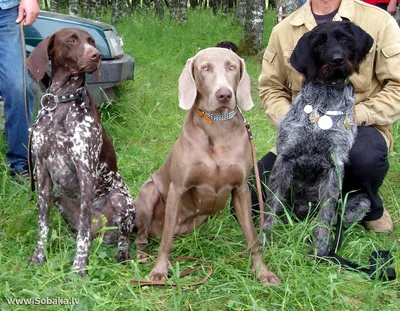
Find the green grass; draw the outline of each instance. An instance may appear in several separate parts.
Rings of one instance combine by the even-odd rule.
[[[346,271],[328,262],[317,262],[306,255],[309,248],[315,221],[287,224],[279,223],[273,233],[270,245],[263,250],[263,256],[269,268],[281,278],[282,286],[262,288],[252,275],[249,255],[245,254],[226,260],[246,248],[242,232],[227,210],[203,225],[194,233],[175,239],[172,259],[181,256],[195,256],[209,260],[214,270],[212,277],[203,285],[193,288],[177,287],[138,288],[128,280],[148,278],[153,264],[139,265],[134,260],[124,266],[115,262],[116,246],[100,244],[99,240],[93,240],[90,254],[89,277],[85,279],[74,278],[72,282],[66,282],[75,252],[75,238],[59,215],[52,210],[47,263],[40,267],[27,265],[27,260],[35,248],[37,231],[37,201],[28,201],[29,186],[20,186],[9,179],[4,161],[5,142],[3,137],[0,146],[0,262],[0,310],[248,310],[400,310],[400,281],[384,282],[370,279],[361,273]],[[179,26],[167,19],[160,23],[149,13],[139,13],[122,21],[117,28],[125,43],[125,52],[135,57],[135,81],[129,81],[120,88],[117,102],[100,109],[103,122],[116,148],[121,171],[134,197],[144,181],[162,164],[179,133],[186,112],[178,108],[177,82],[186,60],[199,50],[211,46],[223,40],[239,41],[242,32],[241,27],[232,23],[231,18],[215,17],[208,11],[190,12],[188,24]],[[375,249],[391,249],[396,261],[396,270],[400,274],[399,227],[400,211],[400,184],[399,127],[395,125],[396,148],[390,157],[391,167],[381,192],[387,208],[394,219],[396,231],[391,234],[377,234],[365,231],[362,226],[356,225],[347,230],[341,255],[360,263],[367,263],[369,254]],[[261,69],[259,58],[246,59],[252,82],[256,107],[245,115],[252,125],[258,156],[265,154],[274,144],[275,130],[266,123],[264,111],[258,106],[257,79]],[[7,305],[8,298],[53,298],[79,299],[79,304],[74,306]],[[172,279],[179,284],[193,281],[196,277],[177,279],[180,270],[205,263],[180,263],[173,267]],[[272,27],[273,13],[269,12],[266,18],[265,45]],[[150,243],[155,254],[160,241],[155,240]],[[199,271],[197,277],[202,278],[204,273]],[[130,254],[136,254],[133,246]]]

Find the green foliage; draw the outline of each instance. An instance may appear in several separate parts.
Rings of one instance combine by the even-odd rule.
[[[35,248],[37,231],[37,201],[27,201],[30,187],[16,184],[8,177],[4,158],[6,141],[2,137],[0,148],[0,309],[5,310],[115,310],[337,310],[400,310],[399,282],[373,281],[363,274],[343,270],[329,262],[318,262],[307,256],[315,220],[304,222],[279,222],[269,245],[264,248],[263,256],[268,267],[282,279],[282,286],[262,288],[251,273],[251,264],[248,253],[226,260],[247,248],[238,223],[230,216],[228,209],[202,226],[194,233],[175,239],[172,259],[181,256],[197,256],[210,261],[215,273],[205,284],[195,288],[172,287],[138,288],[128,281],[132,279],[146,279],[152,268],[152,264],[139,265],[134,259],[124,266],[115,262],[116,245],[102,245],[100,239],[92,241],[88,279],[73,277],[71,282],[64,281],[69,274],[76,247],[75,238],[58,213],[52,210],[47,263],[40,267],[27,265],[27,260]],[[141,12],[123,20],[117,28],[125,43],[125,52],[135,56],[135,81],[127,82],[120,88],[117,101],[100,109],[102,120],[116,148],[121,173],[135,196],[142,183],[163,163],[180,131],[185,112],[178,107],[177,81],[187,59],[201,49],[214,45],[223,40],[238,42],[243,30],[229,17],[213,16],[210,11],[189,11],[188,23],[179,26],[166,18],[160,23],[152,13]],[[391,168],[382,189],[382,197],[395,222],[396,231],[392,234],[378,234],[367,232],[358,224],[345,231],[342,255],[360,263],[367,263],[369,254],[376,249],[390,249],[394,254],[397,272],[400,273],[400,254],[399,247],[400,191],[398,185],[400,181],[400,147],[396,145],[395,150],[390,156]],[[265,154],[274,144],[275,130],[268,125],[262,108],[258,106],[257,80],[261,67],[260,58],[246,59],[252,82],[256,107],[245,115],[251,123],[259,158]],[[79,299],[79,304],[72,306],[51,305],[41,306],[33,305],[11,306],[6,303],[9,298],[48,298]],[[181,284],[193,281],[196,277],[175,279],[179,271],[202,264],[200,261],[174,265],[171,275],[174,280]],[[264,47],[273,24],[273,13],[267,13]],[[154,239],[150,246],[155,255],[160,241]],[[399,142],[400,131],[397,123],[394,132],[396,142]],[[204,275],[201,270],[196,278],[201,279]],[[133,246],[130,253],[135,256],[136,252]]]

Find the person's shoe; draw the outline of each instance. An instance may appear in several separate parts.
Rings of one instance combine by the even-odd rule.
[[[386,209],[384,207],[384,210],[383,215],[379,219],[371,221],[364,221],[364,227],[368,230],[370,230],[379,233],[385,233],[392,232],[393,230],[393,222],[390,215]]]
[[[23,169],[16,171],[12,169],[11,169],[10,173],[10,177],[15,181],[20,184],[23,184],[30,181],[30,176],[29,171],[27,167],[24,167]]]

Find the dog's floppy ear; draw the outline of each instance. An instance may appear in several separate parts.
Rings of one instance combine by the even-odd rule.
[[[373,38],[365,31],[361,28],[358,26],[354,24],[349,22],[347,27],[350,27],[350,31],[352,32],[355,39],[356,60],[359,65],[366,56],[370,50],[374,42]]]
[[[247,72],[244,60],[240,57],[240,72],[241,74],[236,93],[236,96],[237,102],[241,109],[244,111],[250,110],[253,106],[253,103],[251,95],[251,83],[250,78]]]
[[[189,58],[180,76],[179,81],[179,90],[178,94],[179,98],[179,106],[185,110],[189,110],[193,105],[195,101],[197,94],[197,90],[193,75],[193,58]]]
[[[315,77],[316,71],[316,66],[314,60],[312,59],[311,46],[310,32],[307,32],[300,38],[291,55],[289,60],[291,65],[299,72],[304,75],[306,81],[311,81]]]
[[[38,79],[42,79],[46,72],[48,65],[49,60],[48,51],[52,48],[54,41],[54,34],[47,37],[41,42],[38,45],[31,53],[25,62],[28,68],[34,77]]]

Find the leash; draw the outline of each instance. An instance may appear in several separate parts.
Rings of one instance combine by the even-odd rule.
[[[373,251],[369,260],[371,266],[365,267],[350,261],[336,254],[341,247],[343,242],[343,225],[342,216],[340,211],[337,216],[337,220],[335,234],[335,238],[333,246],[330,250],[327,258],[337,264],[341,264],[347,267],[358,271],[363,272],[369,275],[371,279],[392,280],[396,279],[396,273],[394,268],[386,267],[393,263],[393,259],[392,255],[390,251],[382,250]]]
[[[260,218],[260,228],[259,237],[261,236],[263,231],[264,225],[264,214],[263,207],[264,203],[263,202],[261,185],[260,178],[259,169],[258,169],[256,152],[254,142],[254,138],[252,134],[249,122],[246,120],[239,106],[237,106],[238,111],[242,118],[247,132],[250,144],[253,162],[254,171],[255,173],[256,185],[258,197],[259,204]]]
[[[24,97],[25,111],[27,123],[30,132],[28,138],[27,155],[28,169],[30,181],[31,194],[28,200],[30,201],[34,199],[32,194],[35,192],[34,175],[34,170],[31,149],[32,134],[31,127],[32,121],[31,123],[30,111],[28,102],[27,97],[27,81],[26,72],[27,70],[25,62],[26,58],[27,58],[26,53],[26,49],[24,31],[23,24],[25,20],[25,16],[20,23],[20,37],[22,46],[23,62],[23,79]]]
[[[260,214],[260,231],[256,239],[253,244],[243,251],[238,253],[233,256],[221,261],[228,261],[243,254],[247,252],[257,243],[263,232],[264,222],[263,201],[262,197],[260,177],[257,162],[257,160],[254,142],[254,138],[251,131],[249,122],[245,118],[239,106],[237,106],[237,110],[242,118],[248,137],[250,144],[255,174],[256,184],[258,194]],[[197,286],[205,283],[211,276],[213,272],[212,266],[200,266],[195,268],[189,269],[184,270],[180,275],[182,277],[186,276],[203,268],[209,271],[204,278],[199,281],[183,284],[179,284],[179,286],[188,287]],[[168,285],[174,287],[178,286],[178,284],[171,282],[164,281],[160,281],[142,280],[134,279],[129,282],[139,285],[139,287],[152,286],[163,286]],[[172,265],[178,262],[189,260],[206,262],[210,261],[199,258],[187,256],[179,257],[170,262],[171,266]],[[161,193],[159,192],[160,197],[163,200]],[[199,113],[200,117],[205,117],[204,116]],[[236,115],[236,109],[235,112]]]

